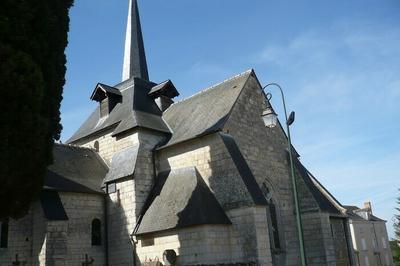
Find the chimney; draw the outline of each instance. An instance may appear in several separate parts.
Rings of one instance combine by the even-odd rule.
[[[371,202],[367,201],[369,202],[364,202],[364,209],[367,209],[365,210],[371,214],[372,214],[372,209]]]

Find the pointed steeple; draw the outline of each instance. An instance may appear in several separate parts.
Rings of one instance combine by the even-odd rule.
[[[149,80],[147,65],[144,46],[141,28],[139,13],[138,9],[137,0],[130,0],[129,5],[129,9],[127,25],[126,34],[125,45],[124,60],[123,67],[122,82],[132,77],[138,77],[147,80]]]

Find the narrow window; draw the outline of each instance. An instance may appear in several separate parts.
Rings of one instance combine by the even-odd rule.
[[[369,260],[368,256],[365,256],[365,265],[367,266],[371,265],[369,264]]]
[[[7,220],[2,222],[1,221],[0,234],[0,248],[7,248],[8,244],[8,238],[9,224]]]
[[[101,244],[101,221],[98,219],[93,219],[92,224],[91,232],[92,240],[92,245],[95,246],[100,246]]]
[[[269,207],[269,211],[267,211],[269,224],[270,238],[270,243],[272,248],[277,249],[281,249],[280,240],[280,236],[278,223],[277,210],[273,200],[273,196],[271,191],[267,185],[266,183],[263,183],[261,188],[264,195],[268,203]]]
[[[361,241],[362,250],[367,250],[366,242],[364,238],[362,238]]]
[[[99,143],[100,142],[96,141],[94,143],[94,149],[97,151],[95,152],[99,152]]]
[[[386,241],[385,237],[381,237],[382,243],[383,248],[386,249],[387,248]]]
[[[269,206],[270,210],[270,215],[272,226],[271,226],[273,233],[274,242],[274,246],[276,249],[280,249],[280,241],[279,236],[278,225],[276,209],[275,204],[271,201]]]

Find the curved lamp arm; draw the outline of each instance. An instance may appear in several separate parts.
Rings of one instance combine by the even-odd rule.
[[[269,93],[265,93],[265,89],[270,86],[274,86],[278,88],[281,94],[282,98],[282,99],[284,110],[286,122],[288,121],[287,111],[286,106],[285,99],[282,87],[279,84],[275,83],[270,83],[266,85],[262,88],[262,90],[264,94],[268,101],[269,100],[272,98],[267,99],[269,98],[266,97],[269,95],[273,96]]]
[[[265,93],[265,89],[270,86],[274,86],[278,88],[281,94],[284,110],[286,122],[287,135],[289,156],[291,175],[293,189],[293,193],[296,213],[296,221],[297,229],[299,237],[299,244],[301,264],[302,266],[306,266],[306,260],[304,242],[302,225],[300,207],[295,174],[293,160],[291,139],[290,130],[289,126],[294,122],[294,112],[292,112],[288,119],[284,94],[282,88],[279,84],[275,83],[269,83],[262,88],[263,93],[266,99],[268,104],[267,109],[269,108],[273,111],[272,107],[271,107],[269,102],[272,96],[270,93]]]

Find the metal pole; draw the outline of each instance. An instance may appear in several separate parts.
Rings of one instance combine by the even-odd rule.
[[[284,95],[283,90],[279,84],[275,83],[270,83],[263,87],[263,91],[267,87],[272,85],[278,87],[281,93],[284,110],[285,115],[286,125],[288,141],[289,161],[290,161],[291,176],[293,188],[294,200],[295,204],[296,220],[297,227],[299,238],[299,243],[301,263],[302,266],[306,266],[306,262],[305,253],[303,233],[302,225],[298,195],[297,188],[297,184],[295,176],[292,153],[292,148],[290,131],[288,121],[285,99]]]

